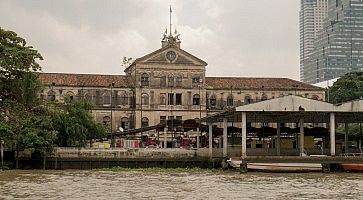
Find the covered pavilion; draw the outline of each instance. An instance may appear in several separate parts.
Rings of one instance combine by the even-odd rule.
[[[320,124],[325,123],[327,128],[329,126],[330,140],[330,156],[336,156],[336,123],[344,123],[347,131],[349,123],[363,123],[363,100],[356,100],[336,105],[321,101],[292,95],[282,97],[263,101],[237,107],[235,109],[226,111],[202,118],[201,121],[206,122],[209,127],[209,143],[212,144],[212,128],[214,123],[222,123],[223,129],[223,157],[227,157],[227,122],[241,123],[242,145],[241,152],[242,158],[247,158],[247,123],[276,123],[277,140],[276,141],[276,154],[279,156],[281,152],[281,143],[280,136],[281,130],[280,123],[298,123],[300,128],[299,135],[299,143],[300,155],[303,155],[304,151],[304,124],[309,123],[314,124],[318,123]],[[345,133],[345,144],[347,147],[348,135]],[[209,149],[209,154],[212,158],[212,148],[210,144]]]

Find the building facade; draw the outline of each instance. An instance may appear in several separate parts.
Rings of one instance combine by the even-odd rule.
[[[300,3],[299,22],[300,20],[300,80],[305,80],[304,76],[306,72],[305,67],[307,61],[311,53],[314,49],[314,42],[317,37],[319,31],[323,29],[324,20],[327,16],[327,0],[301,0]]]
[[[132,64],[125,69],[125,75],[66,74],[48,73],[40,73],[40,78],[45,86],[41,94],[41,98],[63,102],[66,97],[73,99],[86,99],[94,103],[93,115],[97,120],[111,125],[113,131],[131,129],[155,125],[170,119],[186,120],[191,119],[198,119],[233,107],[287,95],[296,95],[321,100],[325,99],[324,89],[319,87],[286,78],[254,78],[232,77],[206,77],[206,62],[180,48],[179,35],[164,35],[161,48],[135,60]]]
[[[349,72],[359,71],[363,70],[363,0],[335,0],[328,2],[328,15],[324,23],[324,27],[318,33],[318,35],[314,42],[314,48],[304,63],[303,77],[302,81],[308,83],[316,83],[336,78],[341,76]]]

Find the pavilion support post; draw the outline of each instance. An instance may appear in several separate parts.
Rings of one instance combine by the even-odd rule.
[[[164,130],[164,148],[167,148],[167,127],[165,127]]]
[[[213,125],[212,123],[208,123],[208,129],[209,127],[208,131],[209,137],[208,135],[209,142],[208,140],[209,152],[209,156],[211,160],[213,156],[213,136],[212,131]]]
[[[227,118],[224,118],[223,121],[223,156],[224,158],[227,157],[227,138],[228,140],[227,133]]]
[[[247,147],[246,149],[247,145],[247,119],[246,112],[242,112],[242,139],[241,137],[242,145],[241,143],[242,147],[242,152],[241,156],[242,154],[242,159],[246,158],[247,156]]]
[[[300,156],[303,156],[305,154],[304,151],[304,119],[300,119],[299,121],[300,133],[300,137],[299,139],[300,143],[299,147],[300,145]]]
[[[197,149],[200,148],[200,130],[201,129],[197,128],[197,134],[196,143],[197,143],[196,147]]]
[[[331,156],[335,156],[335,149],[336,151],[335,144],[336,146],[335,139],[335,113],[330,113],[330,152]]]
[[[276,150],[277,156],[280,156],[281,154],[281,133],[280,126],[280,122],[277,122],[277,135],[276,146]]]
[[[345,124],[345,133],[344,148],[344,153],[349,153],[349,147],[348,143],[349,141],[348,134],[349,130],[348,127],[349,129],[348,125],[350,124],[346,123]]]

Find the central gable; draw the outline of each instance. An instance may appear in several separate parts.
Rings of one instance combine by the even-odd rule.
[[[162,48],[144,56],[135,60],[136,65],[137,64],[170,64],[189,65],[202,66],[206,66],[207,64],[206,62],[183,50],[172,45],[168,45],[168,46]]]

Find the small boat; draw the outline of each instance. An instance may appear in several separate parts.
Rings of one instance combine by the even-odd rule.
[[[322,170],[322,164],[318,163],[247,163],[247,169],[251,171],[275,172],[321,172]],[[229,166],[231,166],[235,168],[239,168],[241,163],[242,163],[242,160],[236,160],[230,159],[226,161],[231,165]]]
[[[363,172],[363,164],[341,164],[341,165],[345,171],[356,172]]]
[[[349,163],[345,164],[340,164],[342,168],[346,171],[355,172],[363,172],[363,164],[360,164]],[[363,153],[347,153],[343,154],[343,156],[350,157],[363,157]]]

